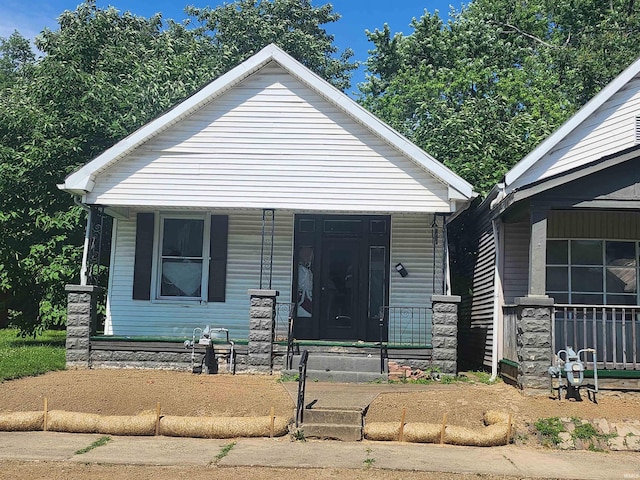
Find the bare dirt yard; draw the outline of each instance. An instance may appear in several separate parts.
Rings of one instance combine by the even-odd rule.
[[[46,396],[50,409],[111,415],[135,415],[145,411],[155,411],[158,402],[163,414],[185,416],[266,416],[274,406],[276,416],[291,416],[295,404],[277,376],[245,375],[195,375],[191,373],[159,370],[99,370],[69,370],[4,382],[0,384],[0,412],[41,410]],[[640,394],[630,393],[602,392],[598,397],[598,405],[586,400],[581,402],[553,400],[546,396],[524,396],[507,384],[456,383],[449,385],[414,385],[411,391],[381,393],[370,405],[366,417],[368,422],[399,421],[402,409],[406,407],[406,422],[439,423],[446,412],[448,424],[473,427],[482,426],[482,414],[488,410],[498,410],[513,414],[514,422],[519,425],[547,417],[573,417],[585,419],[605,418],[611,421],[640,418]]]
[[[41,410],[47,397],[49,409],[112,415],[133,415],[152,410],[160,403],[163,414],[186,416],[265,416],[273,406],[277,416],[292,416],[294,402],[277,376],[239,375],[196,375],[185,372],[150,370],[67,370],[0,383],[0,412]],[[599,396],[599,403],[559,401],[546,396],[524,397],[514,388],[504,384],[456,383],[449,385],[415,385],[408,391],[396,391],[379,394],[371,404],[365,417],[368,422],[399,421],[402,410],[406,407],[406,422],[439,423],[446,412],[448,424],[475,427],[482,427],[482,414],[489,409],[512,413],[518,429],[526,429],[526,424],[540,418],[555,417],[575,417],[589,420],[603,418],[613,421],[640,419],[640,395],[631,393],[604,393]],[[177,478],[185,475],[191,478],[210,478],[211,470],[200,471],[187,467],[153,467],[102,465],[74,465],[52,462],[43,463],[2,461],[0,465],[0,479],[19,478],[115,478]],[[302,480],[321,478],[368,479],[422,478],[427,479],[462,479],[479,478],[473,475],[409,472],[358,471],[333,469],[297,469],[295,475]],[[286,470],[263,468],[218,468],[221,474],[239,475],[249,479],[277,478],[291,475]],[[480,476],[487,480],[507,477]]]

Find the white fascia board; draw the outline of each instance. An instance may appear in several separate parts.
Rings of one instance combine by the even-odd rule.
[[[83,190],[88,193],[93,189],[94,183],[93,179],[96,173],[123,157],[137,147],[191,113],[197,110],[217,96],[252,73],[271,60],[271,50],[267,46],[255,55],[228,72],[222,75],[167,112],[143,126],[70,175],[65,179],[63,191]]]
[[[640,72],[640,57],[603,89],[551,135],[505,174],[505,183],[509,192],[521,186],[523,182],[518,181],[529,169],[579,126],[601,106],[618,92]]]
[[[302,65],[282,50],[274,45],[273,59],[290,73],[366,127],[407,156],[419,166],[446,184],[452,187],[463,196],[464,200],[475,197],[472,185],[467,182],[445,166],[425,152],[349,97],[313,72]]]

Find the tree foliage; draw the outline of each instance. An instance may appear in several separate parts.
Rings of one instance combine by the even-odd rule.
[[[636,41],[640,28],[640,8],[635,2],[587,0],[583,2],[563,1],[475,0],[445,24],[438,14],[427,12],[411,24],[414,30],[411,35],[391,34],[388,26],[367,34],[374,47],[367,64],[369,74],[366,82],[360,86],[363,104],[474,185],[478,192],[487,192],[519,160],[592,97],[640,54],[640,44]]]
[[[244,0],[213,9],[189,9],[201,25],[194,29],[186,22],[163,21],[160,15],[144,18],[110,8],[99,9],[93,0],[88,0],[73,11],[65,11],[58,19],[59,29],[42,31],[35,44],[43,54],[36,62],[26,40],[17,34],[0,41],[0,217],[0,299],[7,298],[13,322],[25,333],[33,333],[49,326],[63,323],[65,318],[65,284],[78,281],[84,230],[84,212],[74,204],[70,196],[55,187],[65,176],[153,118],[283,34],[281,46],[299,58],[308,58],[310,67],[340,87],[346,87],[354,64],[349,63],[350,52],[344,52],[338,61],[333,59],[332,39],[318,25],[338,20],[330,5],[314,8],[306,1],[284,0],[248,2]],[[294,11],[293,20],[286,13]]]

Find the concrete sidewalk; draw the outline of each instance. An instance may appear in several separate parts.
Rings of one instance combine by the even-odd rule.
[[[219,440],[161,437],[114,437],[106,444],[79,455],[74,452],[88,446],[103,435],[71,434],[48,432],[0,432],[0,460],[47,461],[112,464],[192,466],[210,466],[216,463],[221,466],[255,466],[297,468],[340,468],[363,469],[368,465],[376,469],[507,475],[522,477],[586,479],[640,479],[640,455],[631,453],[598,453],[583,451],[560,452],[520,448],[513,446],[482,448],[365,441],[350,443],[326,441],[291,442],[287,439],[255,439]],[[226,456],[216,461],[223,448],[233,442],[237,442]]]

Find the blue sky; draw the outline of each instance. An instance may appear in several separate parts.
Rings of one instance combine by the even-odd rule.
[[[420,18],[423,14],[425,9],[430,12],[439,11],[441,16],[446,18],[452,4],[458,10],[461,5],[461,0],[333,0],[334,10],[342,15],[342,19],[334,24],[327,26],[327,30],[335,36],[335,44],[339,49],[353,48],[356,60],[365,61],[371,45],[367,40],[364,32],[367,28],[372,31],[387,23],[393,32],[411,33],[410,22],[413,17]],[[46,27],[53,29],[57,28],[56,18],[65,10],[73,10],[80,1],[76,0],[0,0],[0,37],[7,37],[16,29],[25,37],[32,38]],[[164,18],[172,18],[179,21],[185,18],[183,11],[184,6],[191,3],[197,6],[216,6],[224,1],[200,2],[193,0],[112,0],[108,1],[98,0],[97,4],[101,7],[111,5],[122,11],[130,11],[135,14],[148,17],[160,11]],[[362,67],[354,76],[351,89],[355,91],[355,84],[365,79]],[[313,4],[320,5],[328,2],[321,0],[313,0]]]

